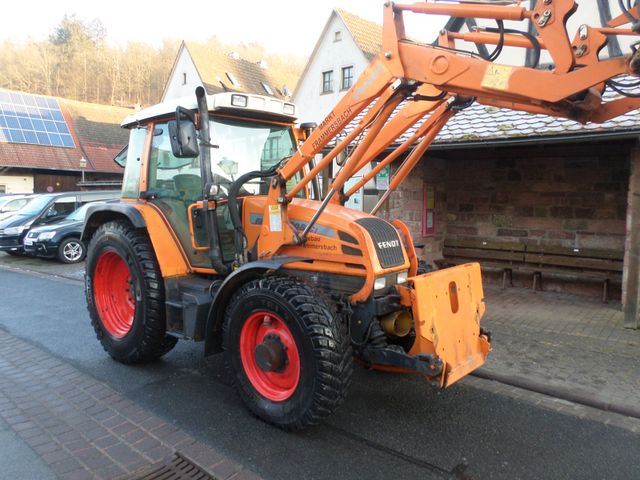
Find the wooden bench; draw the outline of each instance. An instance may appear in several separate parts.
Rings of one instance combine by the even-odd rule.
[[[439,267],[451,266],[476,261],[480,263],[483,270],[495,270],[502,271],[502,289],[506,287],[507,277],[512,287],[513,271],[533,274],[532,288],[534,292],[542,289],[542,275],[546,274],[550,276],[602,280],[603,284],[602,301],[607,303],[611,281],[620,281],[622,277],[623,259],[624,254],[620,251],[574,248],[555,246],[526,246],[522,243],[475,239],[445,239],[443,250],[443,259],[436,262]]]
[[[448,266],[457,265],[474,261],[478,261],[483,269],[490,269],[502,271],[502,288],[505,288],[507,276],[512,286],[512,279],[513,269],[517,269],[524,264],[525,250],[525,245],[517,242],[502,242],[478,239],[445,239],[443,251],[443,255],[444,259],[437,262],[438,266]]]
[[[624,253],[620,251],[559,247],[561,246],[527,246],[525,254],[525,265],[518,270],[532,272],[534,276],[532,289],[536,291],[539,287],[542,291],[542,277],[543,273],[555,276],[563,276],[571,278],[589,278],[603,281],[603,288],[602,299],[605,304],[608,300],[610,281],[615,280],[621,280],[622,274]]]

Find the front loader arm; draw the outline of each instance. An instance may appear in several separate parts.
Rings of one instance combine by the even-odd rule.
[[[443,2],[428,0],[414,4],[395,4],[388,1],[384,7],[382,49],[326,118],[279,171],[271,183],[258,250],[259,258],[275,256],[283,245],[302,243],[328,203],[343,201],[378,172],[418,142],[391,181],[391,187],[383,199],[403,181],[456,110],[453,106],[476,100],[485,104],[572,119],[584,123],[591,121],[601,122],[640,107],[640,99],[629,96],[605,103],[601,97],[605,87],[615,77],[639,73],[640,55],[634,51],[626,57],[599,60],[598,53],[611,35],[638,35],[632,29],[622,28],[638,13],[634,8],[604,28],[581,26],[572,42],[566,30],[567,19],[578,9],[575,0],[557,0],[537,3],[533,9],[527,9],[518,1],[511,4],[492,4],[480,2]],[[489,19],[497,20],[500,29],[479,29],[468,34],[441,32],[438,45],[420,44],[405,37],[403,12]],[[339,153],[346,150],[355,140],[356,145],[333,181],[319,209],[301,233],[288,222],[286,206],[296,194],[321,173]],[[467,40],[479,44],[546,49],[553,60],[553,70],[497,64],[476,54],[455,49],[455,39]],[[345,183],[416,124],[420,124],[409,140],[398,144],[383,161],[342,197],[338,195]],[[538,34],[535,39],[505,31],[501,21],[531,21]],[[315,168],[304,174],[304,169],[317,153],[325,151],[335,141],[333,146]],[[272,231],[269,227],[270,217],[275,211],[280,217],[280,230]],[[286,182],[298,174],[302,179],[287,192]],[[352,130],[345,133],[345,129],[361,113],[361,122]],[[394,111],[404,100],[410,100],[393,116]]]

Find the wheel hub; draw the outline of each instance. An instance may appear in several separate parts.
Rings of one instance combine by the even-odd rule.
[[[265,372],[280,372],[284,370],[288,362],[286,351],[287,349],[280,339],[277,335],[270,334],[265,336],[263,341],[256,346],[254,353],[256,362],[261,370]]]
[[[248,380],[260,395],[272,401],[284,401],[290,398],[295,392],[299,384],[301,372],[301,360],[299,351],[293,334],[283,319],[273,312],[267,311],[258,311],[249,315],[244,322],[240,334],[239,351],[242,365]]]

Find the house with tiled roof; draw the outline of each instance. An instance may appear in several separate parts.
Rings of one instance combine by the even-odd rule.
[[[251,61],[241,57],[237,52],[214,49],[204,45],[193,43],[188,44],[183,41],[180,46],[163,92],[162,101],[174,98],[192,95],[198,86],[203,86],[209,94],[231,91],[259,94],[289,100],[298,80],[297,76],[289,72],[283,72],[270,67],[266,60]]]
[[[303,71],[293,96],[301,116],[300,120],[320,123],[358,77],[381,48],[382,30],[381,25],[340,9],[334,9],[328,19]]]
[[[7,90],[0,90],[0,191],[8,193],[61,191],[95,187],[105,188],[119,187],[123,173],[122,168],[113,162],[113,158],[127,143],[128,135],[126,130],[120,128],[120,122],[131,113],[131,109],[94,104],[66,99]]]

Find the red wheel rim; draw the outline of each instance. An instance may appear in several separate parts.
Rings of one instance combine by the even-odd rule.
[[[291,397],[298,386],[300,375],[300,359],[295,340],[291,332],[284,322],[276,315],[270,312],[262,311],[251,314],[246,320],[242,328],[240,336],[240,356],[244,370],[253,387],[264,397],[273,401],[284,401]],[[265,341],[265,337],[276,340],[279,344],[283,346],[286,353],[286,363],[276,371],[265,371],[259,364],[256,358],[256,348]]]
[[[115,338],[122,338],[128,334],[132,327],[135,311],[135,302],[131,276],[128,265],[122,257],[114,251],[109,250],[102,253],[98,260],[94,273],[93,284],[95,304],[101,321],[106,331]]]

